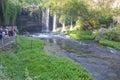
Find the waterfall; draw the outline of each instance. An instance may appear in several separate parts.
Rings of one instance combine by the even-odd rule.
[[[45,22],[45,9],[42,9],[42,32],[44,32]]]
[[[65,22],[64,20],[62,24],[62,28],[61,32],[64,32],[65,30]]]
[[[49,11],[50,13],[49,8],[47,8],[46,13],[46,32],[49,32]]]
[[[49,32],[49,11],[50,13],[49,8],[46,9],[43,9],[42,12],[42,32]]]
[[[72,19],[71,17],[71,22],[70,31],[74,30],[73,29],[73,26]]]
[[[56,32],[56,13],[54,13],[53,16],[53,32]]]

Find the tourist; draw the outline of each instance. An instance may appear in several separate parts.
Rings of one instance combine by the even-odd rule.
[[[18,32],[17,26],[14,26],[14,29],[17,34]]]
[[[5,38],[5,30],[3,28],[2,33],[2,38]]]
[[[11,36],[12,36],[12,27],[10,25],[8,28],[8,35]]]
[[[17,35],[18,31],[17,26],[14,26],[14,36],[17,37]]]
[[[14,27],[13,25],[11,29],[12,35],[13,37],[14,35]]]
[[[5,28],[6,35],[8,35],[8,27]]]
[[[0,41],[2,38],[2,27],[0,27]]]

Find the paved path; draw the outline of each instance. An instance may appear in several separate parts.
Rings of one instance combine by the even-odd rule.
[[[8,45],[14,42],[15,41],[15,37],[13,36],[10,37],[2,40],[0,40],[0,48],[3,48]]]

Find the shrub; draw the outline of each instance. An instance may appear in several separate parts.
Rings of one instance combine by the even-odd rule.
[[[106,37],[105,34],[105,32],[108,30],[104,28],[101,28],[101,29],[93,31],[93,36],[96,41],[98,41]]]
[[[120,26],[119,28],[117,24],[117,26],[113,28],[107,28],[109,29],[103,28],[102,28],[93,32],[93,37],[94,35],[95,40],[100,41],[98,40],[105,39],[117,41],[120,41]]]
[[[81,30],[83,25],[81,21],[79,19],[78,21],[77,19],[76,24],[74,28],[74,30]]]
[[[101,16],[99,17],[99,21],[100,25],[104,28],[107,28],[111,25],[109,24],[113,22],[112,16],[108,16],[104,15],[106,16]]]

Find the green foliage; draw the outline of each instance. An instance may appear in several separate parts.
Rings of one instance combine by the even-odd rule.
[[[38,80],[72,80],[76,79],[83,80],[92,80],[92,79],[86,70],[81,66],[68,59],[64,58],[57,57],[53,55],[49,54],[47,54],[43,51],[44,43],[44,42],[40,40],[33,39],[29,39],[21,36],[19,38],[18,36],[17,44],[19,44],[17,50],[18,50],[17,53],[10,52],[8,53],[0,53],[0,65],[3,65],[5,76],[3,79],[16,80],[25,80],[29,79]],[[32,47],[33,45],[32,51],[30,48],[31,40],[32,40],[33,44]]]
[[[16,20],[16,18],[19,11],[20,13],[20,7],[16,1],[15,2],[10,0],[7,0],[6,4],[4,5],[6,6],[3,13],[4,21],[5,26],[6,25],[11,24],[15,24]]]
[[[83,23],[82,25],[82,23],[79,19],[77,20],[75,25],[76,25],[74,28],[74,30],[82,30]]]
[[[111,16],[108,14],[103,14],[105,15],[101,15],[99,18],[99,22],[102,27],[107,28],[111,25],[109,24],[113,22],[112,16]]]
[[[89,29],[94,29],[94,28],[98,27],[99,23],[98,16],[99,14],[97,13],[100,13],[96,10],[91,10],[90,8],[90,11],[87,5],[84,1],[78,0],[76,0],[72,1],[74,0],[69,0],[64,6],[64,8],[62,9],[66,17],[63,18],[65,18],[70,22],[71,19],[69,18],[72,18],[74,22],[80,21],[81,23],[80,24],[76,24],[77,28],[80,27],[78,28],[85,30],[83,29],[91,30]]]
[[[29,4],[33,4],[36,5],[40,3],[41,0],[23,0],[21,1]]]
[[[112,10],[112,15],[119,15],[120,13],[120,7],[117,7]]]

